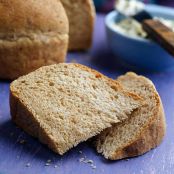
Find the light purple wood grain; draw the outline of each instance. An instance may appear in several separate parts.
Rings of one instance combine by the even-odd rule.
[[[9,82],[0,82],[0,174],[57,174],[55,173],[63,174],[89,174],[93,173],[98,174],[173,174],[174,170],[174,70],[170,70],[162,73],[144,74],[151,79],[155,84],[164,104],[166,114],[167,126],[167,134],[162,144],[157,148],[142,156],[135,158],[113,162],[108,161],[96,153],[94,148],[88,143],[83,143],[66,154],[62,157],[50,151],[48,148],[41,144],[35,139],[26,134],[18,128],[11,122],[9,108]],[[110,77],[114,78],[121,74],[125,73],[128,69],[122,67],[117,59],[111,54],[106,42],[104,26],[104,18],[102,15],[98,15],[94,37],[94,45],[92,49],[84,53],[72,53],[68,55],[67,61],[77,60],[76,61],[94,68],[102,72]],[[85,157],[89,159],[93,160],[97,168],[94,170],[87,164],[79,162],[79,159]],[[45,164],[49,159],[53,160],[50,166],[45,166]],[[19,140],[27,140],[27,144],[20,144]],[[30,163],[30,168],[25,166]],[[83,154],[79,153],[81,150]],[[58,167],[54,168],[56,164]]]

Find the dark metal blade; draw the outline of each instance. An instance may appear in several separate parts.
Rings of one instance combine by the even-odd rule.
[[[152,14],[150,14],[146,11],[144,10],[139,12],[133,16],[131,17],[141,23],[145,20],[154,18],[150,15]]]

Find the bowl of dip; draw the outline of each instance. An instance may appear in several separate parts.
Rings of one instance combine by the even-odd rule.
[[[120,20],[119,12],[115,11],[111,11],[106,17],[105,21],[108,43],[111,49],[115,56],[123,62],[134,70],[143,71],[160,71],[174,67],[174,57],[173,57],[163,49],[163,48],[153,41],[147,38],[147,34],[143,30],[141,25],[137,22],[130,18]],[[169,27],[174,31],[174,9],[172,8],[165,7],[154,5],[146,5],[145,10],[149,12],[157,20],[159,20]]]

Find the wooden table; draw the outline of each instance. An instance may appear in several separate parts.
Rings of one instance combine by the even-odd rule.
[[[167,125],[167,134],[163,142],[159,147],[140,157],[127,160],[112,162],[105,160],[102,156],[97,154],[94,148],[88,143],[83,143],[61,157],[55,154],[35,139],[26,134],[14,125],[10,119],[9,104],[9,82],[0,81],[0,86],[0,173],[3,174],[89,174],[93,173],[98,174],[174,174],[174,70],[169,70],[169,71],[158,73],[142,73],[151,79],[155,84],[164,104],[166,115]],[[122,67],[115,57],[111,54],[106,41],[104,27],[104,15],[98,15],[96,25],[93,48],[87,52],[75,53],[68,54],[67,62],[74,61],[87,65],[96,69],[112,78],[114,78],[121,74],[125,73],[127,69]],[[90,165],[79,161],[80,159],[85,157],[93,161],[96,166],[95,170],[90,167]],[[51,160],[52,161],[50,165],[46,166],[47,160]]]

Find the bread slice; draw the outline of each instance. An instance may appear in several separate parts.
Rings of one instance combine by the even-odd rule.
[[[145,153],[154,148],[160,144],[165,134],[166,125],[165,124],[165,118],[162,103],[158,94],[152,82],[148,79],[142,76],[139,76],[134,73],[127,73],[127,74],[118,78],[118,80],[124,87],[130,91],[134,92],[140,96],[145,98],[146,104],[137,110],[133,112],[131,117],[127,120],[122,123],[118,123],[111,128],[104,130],[100,135],[96,137],[95,142],[96,147],[98,152],[103,154],[105,158],[112,160],[116,160],[141,155]]]
[[[67,14],[69,21],[70,28],[69,41],[69,50],[85,50],[89,48],[91,46],[93,33],[94,28],[95,14],[95,10],[93,2],[93,0],[61,0],[62,3],[67,13]]]
[[[10,104],[12,119],[16,124],[30,134],[38,138],[42,142],[50,147],[54,151],[61,155],[74,146],[101,132],[101,131],[115,123],[119,122],[127,118],[133,110],[142,105],[142,99],[131,93],[124,91],[118,82],[114,81],[95,71],[82,65],[76,64],[68,64],[61,64],[43,67],[25,76],[21,77],[12,83],[10,87]]]
[[[0,2],[0,79],[15,79],[22,75],[24,75],[37,69],[42,66],[63,62],[65,62],[66,55],[68,46],[69,34],[69,25],[67,16],[62,4],[59,0],[18,0],[4,0]]]

